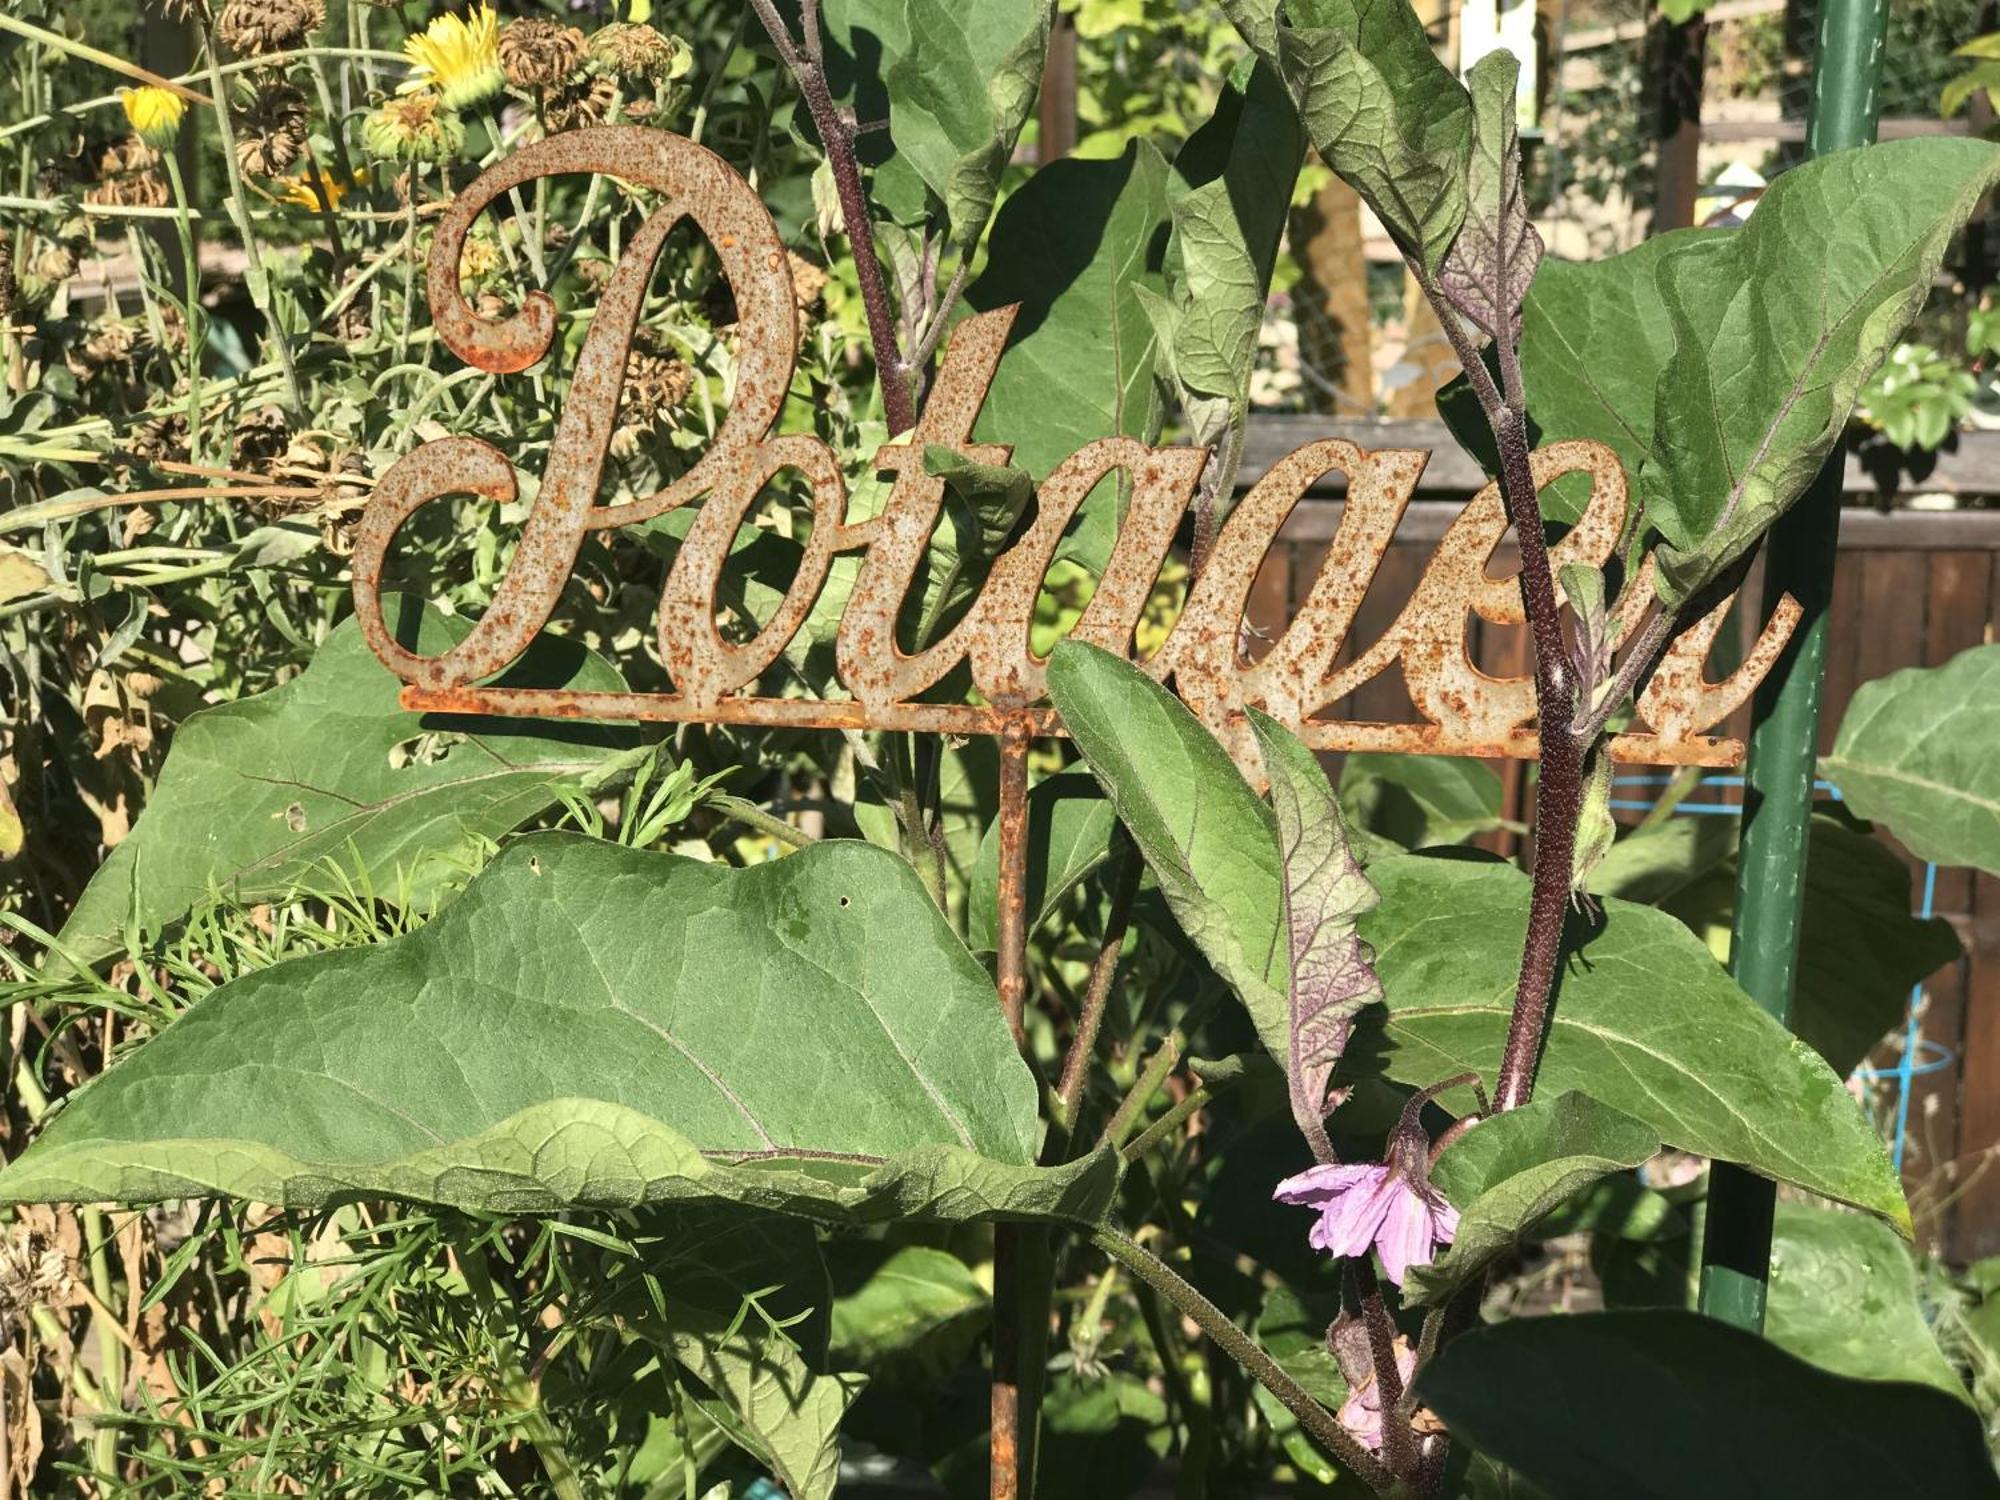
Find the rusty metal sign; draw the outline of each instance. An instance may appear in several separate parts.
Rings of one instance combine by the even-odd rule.
[[[490,607],[462,641],[436,657],[409,652],[386,629],[379,595],[396,531],[423,504],[457,494],[511,502],[517,483],[507,455],[478,438],[445,437],[409,453],[386,473],[357,529],[353,559],[357,613],[372,649],[405,683],[403,705],[416,710],[561,718],[686,721],[999,735],[1017,758],[1030,737],[1061,734],[1029,639],[1035,604],[1065,528],[1101,479],[1122,473],[1129,495],[1110,560],[1072,634],[1126,655],[1204,467],[1205,450],[1105,437],[1069,456],[1037,488],[1031,517],[996,563],[973,605],[943,638],[905,654],[895,626],[921,571],[946,492],[922,456],[934,444],[986,465],[1007,462],[1010,447],[970,437],[1014,320],[1012,307],[968,316],[956,327],[917,429],[875,455],[893,482],[881,514],[851,522],[838,457],[813,435],[772,433],[793,374],[798,334],[787,255],[762,201],[721,159],[693,142],[658,130],[610,127],[559,134],[498,162],[455,199],[439,223],[428,264],[428,295],[438,336],[459,359],[499,375],[523,370],[545,356],[557,329],[553,300],[534,290],[513,316],[491,321],[471,308],[458,285],[461,249],[474,220],[500,195],[543,176],[602,172],[661,195],[662,202],[626,246],[594,312],[520,544]],[[1450,528],[1390,629],[1341,663],[1360,603],[1413,493],[1429,454],[1322,439],[1277,462],[1233,509],[1164,644],[1144,662],[1254,771],[1244,707],[1263,708],[1316,748],[1530,758],[1536,753],[1531,679],[1487,675],[1467,655],[1468,620],[1520,624],[1519,583],[1487,574],[1508,525],[1496,485],[1479,492]],[[629,352],[656,260],[683,218],[705,236],[736,298],[742,350],[727,414],[700,460],[660,492],[616,505],[597,501]],[[664,583],[656,628],[670,693],[594,693],[481,686],[520,656],[551,619],[586,536],[698,505]],[[1741,743],[1705,733],[1746,701],[1797,625],[1798,608],[1780,609],[1734,675],[1709,683],[1702,665],[1723,623],[1726,601],[1672,644],[1638,702],[1638,722],[1608,742],[1617,762],[1729,767],[1741,760]],[[717,598],[731,546],[768,483],[790,470],[812,494],[810,537],[780,605],[748,641],[726,640],[717,627]],[[1344,472],[1348,497],[1339,530],[1296,616],[1258,659],[1246,652],[1245,613],[1256,575],[1292,508],[1323,474]],[[1554,563],[1604,563],[1627,516],[1626,477],[1608,448],[1564,441],[1533,454],[1536,482],[1587,473],[1592,495],[1583,517],[1553,549]],[[842,699],[756,696],[756,686],[807,620],[839,556],[862,558],[838,625],[835,658]],[[1399,669],[1423,723],[1367,723],[1326,718],[1331,706],[1390,669]],[[1620,624],[1629,640],[1653,593],[1644,575],[1623,591]],[[962,663],[976,691],[945,702],[925,698]]]

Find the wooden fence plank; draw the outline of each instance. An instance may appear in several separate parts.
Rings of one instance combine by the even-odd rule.
[[[1249,419],[1238,485],[1253,484],[1272,464],[1299,446],[1329,436],[1344,437],[1367,449],[1410,448],[1431,450],[1431,458],[1418,486],[1420,494],[1470,495],[1486,482],[1485,472],[1457,443],[1442,420],[1404,419],[1389,421],[1339,420],[1318,414],[1265,413]],[[1849,496],[1884,500],[1899,494],[1925,492],[1969,496],[2000,496],[2000,431],[1981,430],[1956,433],[1949,450],[1909,456],[1880,444],[1847,456],[1842,487]],[[1856,524],[1868,532],[1872,520],[1888,521],[1893,531],[1912,539],[1932,529],[1949,531],[1968,523],[2000,524],[2000,512],[1934,511],[1850,512],[1843,517],[1843,529]],[[1317,497],[1344,494],[1345,477],[1334,473],[1317,482],[1309,492]]]

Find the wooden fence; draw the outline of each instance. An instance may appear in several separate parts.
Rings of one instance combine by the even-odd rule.
[[[1928,1055],[1949,1061],[1916,1079],[1910,1106],[1905,1171],[1922,1238],[1957,1261],[2000,1254],[2000,879],[1946,868],[1938,872],[1933,909],[1956,927],[1965,956],[1930,979],[1921,1023]],[[1852,504],[1844,514],[1833,602],[1821,747],[1825,751],[1856,686],[1902,667],[1939,664],[1966,648],[1994,639],[2000,612],[2000,510],[1885,510]],[[1281,453],[1315,438],[1339,434],[1369,447],[1432,447],[1432,462],[1358,613],[1343,660],[1381,635],[1409,596],[1443,531],[1483,476],[1435,422],[1343,423],[1317,417],[1261,417],[1253,420],[1242,482],[1247,485]],[[1293,510],[1252,591],[1251,623],[1260,632],[1280,631],[1312,579],[1341,518],[1337,476]],[[1914,487],[1968,494],[2000,494],[2000,434],[1964,434],[1956,452],[1940,456]],[[1401,681],[1392,671],[1359,689],[1334,710],[1339,717],[1393,721],[1416,719]],[[1475,622],[1470,650],[1484,671],[1526,675],[1524,632]],[[1912,483],[1851,459],[1846,480],[1851,500],[1881,496],[1883,483]],[[1528,786],[1524,764],[1503,765],[1508,816],[1518,818]],[[1912,901],[1921,890],[1922,865],[1913,860]],[[1496,575],[1514,565],[1505,551],[1495,557]],[[1893,1068],[1896,1051],[1886,1047],[1876,1062]],[[1761,580],[1753,575],[1745,597],[1757,599]],[[1747,727],[1747,709],[1730,728],[1740,736]]]

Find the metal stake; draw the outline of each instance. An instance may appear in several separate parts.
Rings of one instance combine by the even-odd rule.
[[[1789,1025],[1797,963],[1811,797],[1841,499],[1842,452],[1835,450],[1805,498],[1773,527],[1766,551],[1766,612],[1788,591],[1805,610],[1786,652],[1756,693],[1745,775],[1742,835],[1732,936],[1732,971],[1752,999],[1780,1021]],[[1887,0],[1822,0],[1807,131],[1808,155],[1815,157],[1869,143],[1875,138]],[[1698,1305],[1709,1316],[1761,1332],[1765,1311],[1775,1197],[1773,1182],[1720,1162],[1712,1173],[1703,1247]]]

